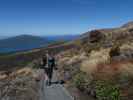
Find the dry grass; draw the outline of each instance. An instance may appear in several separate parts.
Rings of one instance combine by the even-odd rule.
[[[24,68],[20,69],[16,71],[11,73],[8,78],[13,79],[14,79],[19,76],[24,76],[22,77],[26,76],[25,77],[29,76],[33,76],[33,70],[30,68]]]
[[[74,64],[74,63],[82,61],[87,59],[89,58],[85,56],[85,53],[81,53],[80,55],[75,55],[72,57],[68,59],[70,60],[66,63],[70,64]]]
[[[124,74],[124,73],[129,75],[132,76],[133,76],[133,62],[127,62],[125,63],[121,63],[119,67],[120,72]]]
[[[81,70],[83,71],[91,74],[92,73],[97,69],[97,65],[102,64],[106,64],[110,62],[110,58],[109,53],[110,49],[102,49],[99,51],[92,51],[88,60],[83,61],[81,66]]]
[[[123,44],[120,48],[121,51],[133,51],[133,43],[129,42],[130,43]]]
[[[16,77],[23,76],[23,77],[26,76],[24,77],[29,76],[33,76],[34,75],[34,71],[30,68],[24,68],[17,70],[11,73],[7,74],[9,72],[4,71],[6,72],[0,73],[0,80],[12,79],[12,80],[16,78]]]
[[[0,75],[0,80],[3,80],[7,78],[8,76],[4,74],[5,75]]]
[[[110,64],[100,64],[95,67],[95,71],[94,69],[93,72],[92,71],[94,79],[99,79],[97,80],[101,79],[104,80],[102,79],[106,80],[110,80],[119,81],[119,79],[124,79],[125,81],[124,77],[125,79],[125,76],[127,81],[129,78],[129,82],[131,77],[132,79],[133,77],[133,62],[129,61],[125,61],[121,62],[113,62]]]
[[[15,73],[18,75],[24,75],[25,76],[33,74],[33,70],[30,68],[24,68],[19,70]]]
[[[18,70],[9,74],[10,75],[2,74],[0,76],[0,92],[1,92],[0,96],[0,100],[8,100],[8,98],[14,100],[38,100],[39,98],[39,90],[38,86],[39,87],[34,78],[34,71],[32,69],[28,68],[25,68]]]

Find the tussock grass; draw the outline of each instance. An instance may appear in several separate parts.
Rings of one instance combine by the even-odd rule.
[[[123,75],[124,73],[129,75],[132,76],[133,76],[133,63],[131,62],[127,62],[125,63],[121,63],[121,66],[120,64],[119,68],[120,71]]]
[[[25,68],[18,70],[16,73],[16,75],[25,75],[23,76],[32,75],[33,74],[33,70],[30,68]]]
[[[23,68],[15,71],[11,73],[10,72],[8,76],[6,73],[8,72],[4,72],[0,74],[0,80],[9,79],[15,79],[16,77],[23,76],[23,77],[26,76],[24,77],[29,76],[33,76],[34,72],[31,68],[26,68],[28,67],[24,68]]]
[[[110,58],[109,53],[110,49],[102,49],[99,51],[92,51],[90,55],[89,59],[86,60],[82,62],[81,66],[81,70],[84,72],[86,72],[91,74],[92,73],[97,69],[97,65],[102,64],[106,64],[110,62]]]
[[[131,43],[126,43],[121,46],[120,48],[121,52],[133,51],[133,43],[129,42]]]
[[[8,76],[4,74],[5,75],[0,75],[0,80],[3,80],[7,78]]]

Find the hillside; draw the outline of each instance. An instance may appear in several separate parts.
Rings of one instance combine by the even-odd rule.
[[[12,65],[13,63],[13,66],[17,66],[17,64],[15,64],[16,60],[19,62],[27,61],[27,62],[40,57],[44,54],[45,54],[45,50],[49,49],[48,50],[53,52],[56,54],[60,52],[64,52],[68,50],[74,50],[71,52],[82,52],[80,53],[86,52],[90,53],[91,51],[96,50],[102,48],[111,48],[115,46],[120,45],[120,46],[125,44],[125,45],[131,42],[132,44],[133,33],[132,31],[133,27],[133,26],[130,22],[130,27],[122,27],[126,25],[124,25],[121,27],[116,28],[112,29],[108,29],[94,30],[84,33],[78,38],[75,40],[66,42],[62,41],[58,41],[51,44],[46,47],[42,47],[37,49],[35,49],[13,54],[0,54],[0,64],[6,66],[6,64]],[[32,41],[32,44],[37,41],[41,40],[43,41],[45,40],[39,37],[24,35],[21,36],[20,36],[15,37],[15,40],[21,41],[29,44],[29,46]],[[10,38],[7,40],[14,41],[14,38]],[[5,41],[9,43],[10,42],[8,41],[4,40],[1,41],[5,42]],[[24,47],[26,46],[22,43]],[[126,26],[129,26],[127,23]],[[11,42],[10,43],[14,43],[15,42]],[[23,39],[24,37],[25,41]],[[19,42],[16,43],[19,44]],[[20,38],[21,37],[21,40]],[[19,58],[21,59],[18,59]]]
[[[77,47],[79,48],[74,47],[70,49],[60,53],[57,55],[58,61],[58,65],[61,65],[59,71],[60,69],[60,78],[65,80],[67,81],[67,85],[66,86],[75,98],[77,98],[80,100],[86,100],[86,98],[81,98],[84,97],[90,96],[94,98],[88,100],[132,100],[133,98],[133,90],[132,92],[133,86],[130,84],[133,84],[132,80],[133,78],[133,23],[131,22],[116,28],[110,29],[106,29],[94,30],[84,33],[80,38],[75,41],[70,42]],[[77,92],[77,94],[74,93]]]
[[[20,36],[10,37],[6,38],[5,36],[5,39],[0,39],[0,53],[14,52],[18,51],[22,51],[29,50],[42,47],[47,46],[49,44],[53,44],[55,42],[64,42],[73,40],[79,37],[77,36],[79,35],[59,35],[55,36],[57,35],[53,36],[40,36],[24,35],[18,35]],[[1,38],[3,38],[2,36]]]
[[[3,55],[0,56],[0,70],[5,71],[10,71],[8,72],[18,69],[29,66],[28,64],[33,61],[34,65],[29,67],[35,67],[39,66],[40,58],[44,55],[46,50],[49,50],[49,52],[53,52],[55,55],[57,60],[57,64],[59,69],[59,79],[62,79],[66,81],[65,87],[69,90],[72,95],[79,100],[86,100],[86,98],[93,98],[88,100],[103,100],[103,98],[107,98],[104,100],[132,100],[133,98],[133,80],[133,26],[132,22],[119,27],[111,29],[107,29],[93,30],[85,33],[75,40],[66,42],[57,42],[52,44],[47,47],[43,47],[38,49],[28,50],[30,51],[21,52],[13,54]]]
[[[26,35],[21,35],[19,36],[11,37],[6,39],[0,40],[0,48],[1,48],[0,52],[5,52],[18,51],[27,50],[35,48],[38,48],[42,46],[43,45],[45,45],[49,43],[51,41],[47,41],[49,40],[36,36]]]
[[[80,35],[56,35],[54,36],[45,36],[45,38],[47,38],[49,40],[56,41],[60,41],[58,40],[63,41],[69,41],[77,39],[79,36]]]

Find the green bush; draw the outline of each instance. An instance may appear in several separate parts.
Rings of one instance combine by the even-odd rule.
[[[33,69],[37,69],[42,68],[40,67],[42,66],[37,63],[33,63],[32,69],[33,67]]]
[[[115,85],[109,82],[103,81],[96,81],[96,85],[95,83],[96,87],[96,96],[98,100],[120,100],[120,97],[119,88]]]
[[[83,47],[83,51],[87,53],[85,54],[89,54],[86,56],[90,56],[88,55],[92,52],[91,51],[95,50],[99,50],[100,48],[100,44],[96,43],[92,44],[83,44],[82,47]]]
[[[86,78],[85,80],[86,73],[82,72],[78,72],[80,73],[76,74],[73,81],[74,81],[74,84],[77,88],[82,89],[83,89],[86,83]]]

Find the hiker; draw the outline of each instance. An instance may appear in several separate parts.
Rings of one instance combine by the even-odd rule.
[[[42,64],[41,62],[42,67],[41,67],[44,71],[45,79],[47,82],[48,78],[48,59],[47,52],[42,58]]]
[[[48,73],[47,73],[49,80],[48,85],[51,85],[51,81],[53,76],[53,71],[54,69],[57,70],[55,62],[55,58],[53,54],[51,53],[52,54],[48,54]]]
[[[49,55],[48,50],[45,55],[44,55],[42,59],[42,63],[45,75],[46,83],[46,85],[51,85],[51,82],[53,74],[53,70],[56,69],[57,69],[56,66],[55,62],[55,58],[52,53],[50,54]]]

